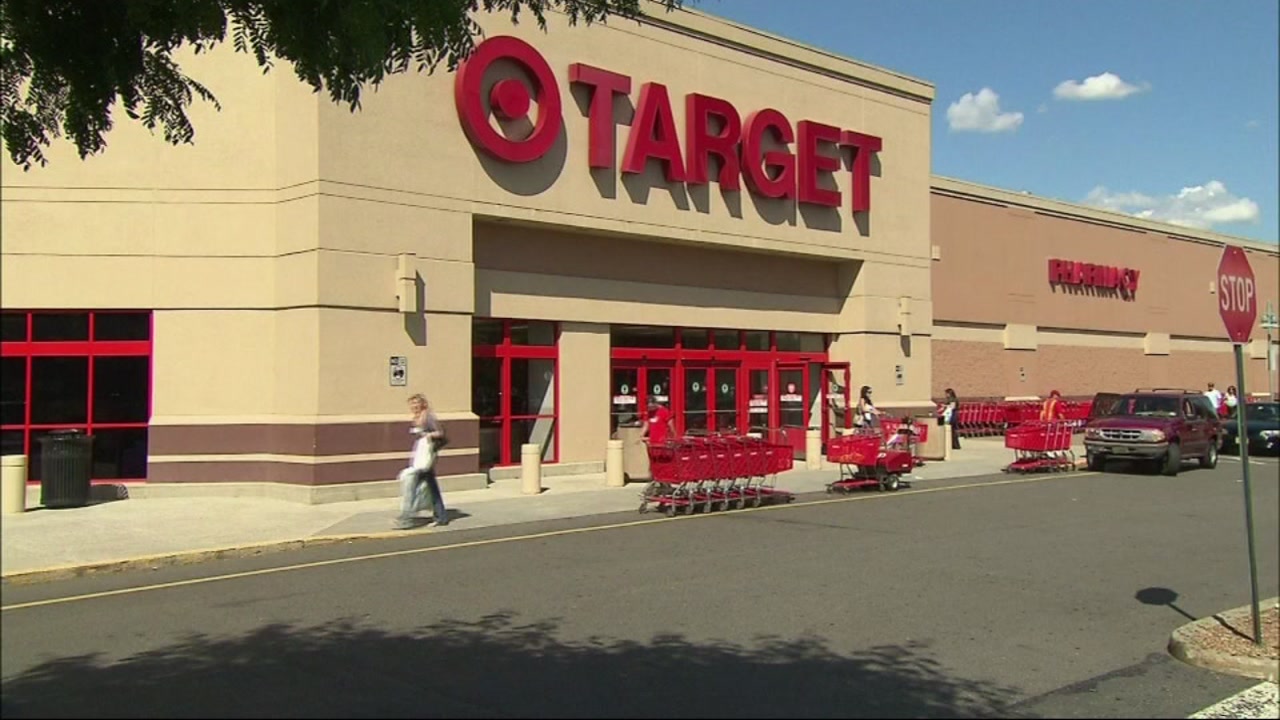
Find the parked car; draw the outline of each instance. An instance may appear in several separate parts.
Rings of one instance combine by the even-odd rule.
[[[1252,402],[1247,404],[1246,417],[1246,432],[1250,452],[1280,453],[1280,402]],[[1224,450],[1237,448],[1238,423],[1233,416],[1223,420]]]
[[[1199,392],[1182,390],[1142,389],[1126,394],[1100,393],[1095,396],[1090,416],[1085,427],[1085,442],[1088,468],[1101,471],[1109,458],[1145,461],[1166,476],[1177,476],[1184,459],[1197,458],[1203,468],[1215,468],[1222,439],[1222,424],[1208,398]]]

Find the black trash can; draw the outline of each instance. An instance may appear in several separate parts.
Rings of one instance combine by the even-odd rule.
[[[90,491],[92,452],[92,437],[77,430],[58,430],[40,438],[41,448],[41,503],[46,508],[82,507],[88,503]]]

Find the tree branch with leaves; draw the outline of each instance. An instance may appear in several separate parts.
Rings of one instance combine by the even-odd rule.
[[[570,25],[604,23],[611,17],[632,19],[643,15],[644,0],[3,0],[0,4],[0,133],[11,160],[25,169],[48,163],[44,152],[55,138],[64,136],[73,143],[82,159],[104,150],[116,107],[172,144],[193,143],[196,131],[186,112],[196,98],[222,109],[214,93],[184,72],[172,55],[186,46],[201,54],[226,41],[229,30],[235,51],[251,54],[266,73],[278,59],[291,64],[298,78],[318,92],[326,91],[332,100],[358,111],[363,88],[377,86],[389,75],[410,70],[433,72],[442,64],[451,72],[469,55],[483,31],[475,18],[479,13],[506,13],[514,24],[529,16],[545,32],[547,13],[562,13]],[[667,11],[681,5],[683,0],[657,0]]]

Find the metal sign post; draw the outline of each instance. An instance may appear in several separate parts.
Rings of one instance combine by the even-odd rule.
[[[1243,477],[1246,527],[1250,576],[1252,627],[1254,643],[1259,646],[1263,645],[1260,620],[1258,580],[1252,507],[1250,471],[1248,452],[1247,415],[1247,392],[1245,386],[1245,376],[1242,343],[1233,343],[1239,400],[1237,404],[1237,443],[1239,448]]]

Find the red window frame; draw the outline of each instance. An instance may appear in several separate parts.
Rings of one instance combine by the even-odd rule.
[[[480,420],[499,420],[501,424],[498,467],[512,466],[520,463],[520,457],[512,457],[511,446],[512,426],[514,421],[548,419],[552,421],[552,445],[555,460],[545,461],[548,465],[560,463],[560,385],[558,352],[561,329],[560,323],[539,320],[474,317],[472,322],[502,322],[502,338],[499,344],[476,344],[473,340],[472,351],[473,358],[496,358],[501,360],[500,381],[500,404],[498,416],[481,416]],[[513,415],[511,405],[511,363],[513,359],[551,360],[553,371],[553,413],[549,415],[539,414]],[[512,324],[526,322],[549,322],[553,329],[554,339],[552,345],[536,345],[516,344],[512,342]]]
[[[671,382],[671,398],[668,406],[675,422],[677,434],[685,434],[685,370],[732,366],[737,369],[738,424],[750,426],[749,399],[749,371],[769,369],[770,392],[768,422],[771,434],[779,435],[778,365],[803,364],[806,368],[813,363],[829,364],[830,335],[820,333],[824,348],[820,351],[797,350],[779,350],[777,344],[778,333],[787,331],[741,330],[697,327],[675,327],[673,348],[663,348],[611,346],[611,383],[613,368],[648,364],[652,366],[670,366],[673,370]],[[707,349],[684,347],[684,334],[689,331],[708,333]],[[768,348],[761,350],[746,349],[747,333],[768,332]],[[736,344],[731,347],[718,347],[714,341],[716,333],[736,333]]]
[[[25,315],[25,338],[19,341],[0,341],[0,357],[7,358],[17,357],[25,359],[24,415],[22,424],[0,424],[0,431],[20,431],[23,435],[23,455],[32,458],[32,432],[67,429],[81,430],[92,436],[95,430],[122,429],[148,429],[152,406],[154,314],[146,310],[72,310],[52,309],[46,310],[3,311],[5,315]],[[85,423],[33,424],[31,420],[32,408],[33,359],[39,357],[87,357],[86,418]],[[99,357],[147,357],[149,368],[147,387],[146,420],[139,422],[94,422],[94,359]],[[88,339],[69,341],[34,341],[34,316],[51,314],[88,315]],[[96,319],[99,314],[145,314],[147,318],[147,340],[96,340]],[[111,482],[146,480],[145,476],[138,478],[110,478]],[[28,474],[34,465],[28,460]],[[39,482],[28,475],[28,482]]]

